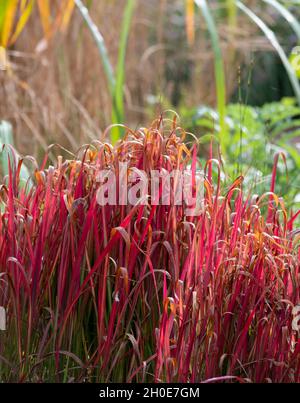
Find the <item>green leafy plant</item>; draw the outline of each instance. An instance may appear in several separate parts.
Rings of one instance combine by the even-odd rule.
[[[260,192],[267,190],[269,178],[275,156],[279,154],[284,155],[286,159],[280,159],[279,166],[279,173],[277,183],[277,192],[285,197],[289,204],[293,205],[294,201],[299,199],[300,160],[299,156],[300,136],[300,108],[295,100],[291,98],[285,98],[280,102],[276,102],[259,107],[250,106],[239,104],[228,104],[226,122],[231,140],[227,145],[226,154],[227,158],[226,165],[226,171],[230,178],[239,173],[246,174],[248,186]],[[210,135],[217,136],[220,131],[218,112],[213,109],[202,106],[193,110],[183,111],[183,120],[188,124],[191,131],[198,133],[202,141],[210,141]]]

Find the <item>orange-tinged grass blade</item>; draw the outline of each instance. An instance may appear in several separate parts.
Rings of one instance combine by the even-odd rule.
[[[38,5],[40,16],[41,21],[44,32],[45,37],[47,38],[51,35],[52,17],[50,5],[50,0],[38,0]]]
[[[29,0],[27,4],[23,3],[21,6],[21,14],[17,22],[17,24],[14,32],[10,40],[10,44],[15,43],[21,33],[25,27],[32,12],[35,1],[36,0]]]
[[[74,0],[66,0],[66,3],[65,8],[63,11],[62,19],[61,24],[61,29],[63,32],[67,29],[73,13],[75,7],[75,3]]]
[[[189,45],[193,45],[195,40],[195,7],[194,0],[186,0],[186,31]]]
[[[7,48],[8,47],[10,43],[10,39],[13,33],[13,29],[15,21],[15,17],[18,9],[18,1],[20,0],[8,0],[10,1],[3,2],[2,6],[3,8],[2,12],[4,17],[0,27],[1,38],[1,42],[0,43],[2,47]]]

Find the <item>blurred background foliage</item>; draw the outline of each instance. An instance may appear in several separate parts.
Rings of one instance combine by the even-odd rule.
[[[75,150],[85,143],[102,137],[104,129],[113,122],[124,123],[132,127],[143,125],[167,108],[175,109],[182,118],[182,124],[202,139],[204,156],[212,135],[221,144],[224,157],[227,163],[225,171],[229,176],[249,172],[250,181],[261,184],[267,182],[275,154],[285,150],[288,159],[279,163],[279,170],[282,174],[278,191],[287,192],[291,203],[299,198],[299,173],[300,164],[299,149],[300,111],[297,101],[297,90],[300,68],[298,48],[300,44],[300,0],[264,0],[136,0],[0,0],[0,118],[12,123],[14,131],[14,145],[22,155],[29,154],[39,158],[51,143],[58,143],[70,150]],[[86,19],[87,15],[98,28],[98,35]],[[88,8],[88,14],[79,8],[80,4]],[[287,167],[289,172],[289,178],[284,174]]]

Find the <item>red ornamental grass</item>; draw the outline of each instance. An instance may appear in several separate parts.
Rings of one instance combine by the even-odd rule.
[[[0,224],[0,305],[7,311],[7,330],[0,332],[0,381],[194,382],[300,382],[300,352],[299,333],[293,326],[293,309],[300,301],[299,233],[294,227],[297,215],[289,217],[282,201],[273,192],[253,198],[243,190],[242,176],[226,187],[220,183],[220,163],[210,158],[204,168],[204,205],[200,216],[186,217],[184,206],[144,205],[100,206],[97,202],[98,172],[109,168],[119,177],[119,162],[128,162],[129,170],[142,169],[148,174],[151,169],[180,170],[190,167],[194,175],[197,153],[196,142],[184,143],[185,132],[160,118],[148,129],[128,130],[124,140],[114,147],[106,143],[96,142],[82,151],[71,161],[59,159],[56,166],[45,169],[47,159],[35,173],[34,186],[24,190],[19,185],[20,166],[11,154],[10,172],[1,189],[2,206]]]

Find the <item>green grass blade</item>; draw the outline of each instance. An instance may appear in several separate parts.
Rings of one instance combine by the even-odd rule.
[[[207,26],[211,39],[214,54],[215,64],[215,74],[217,94],[217,106],[219,115],[220,125],[220,135],[219,139],[222,153],[226,157],[226,147],[229,141],[227,128],[226,123],[226,90],[225,79],[224,66],[217,28],[209,8],[206,0],[195,0],[196,4],[200,9],[206,22]]]
[[[237,24],[237,10],[236,1],[234,0],[226,0],[226,4],[228,17],[228,22],[231,27],[235,27]]]
[[[120,40],[119,47],[118,63],[116,73],[116,82],[114,96],[114,103],[115,105],[112,119],[113,123],[124,123],[124,92],[125,70],[125,66],[126,52],[128,40],[134,9],[136,4],[136,0],[128,0],[124,13],[123,22]],[[115,143],[119,139],[120,135],[120,128],[112,128],[112,142]]]
[[[112,97],[114,96],[115,86],[115,78],[113,68],[110,62],[107,49],[105,43],[104,39],[100,31],[91,18],[87,7],[83,3],[81,0],[75,0],[75,3],[82,17],[86,23],[93,37],[98,48],[99,52],[103,65],[104,69],[109,85],[110,90]]]
[[[289,61],[282,47],[279,43],[273,31],[252,11],[247,7],[240,1],[238,0],[237,3],[238,8],[242,11],[262,30],[266,37],[270,42],[277,52],[282,61],[283,65],[284,65],[286,70],[295,93],[295,95],[300,106],[300,87],[299,82],[294,70]]]
[[[8,148],[4,146],[8,144],[13,145],[13,139],[12,128],[11,124],[5,121],[1,121],[0,126],[0,157],[3,176],[9,175],[8,174]]]
[[[299,43],[300,41],[300,24],[295,16],[285,7],[279,2],[276,0],[262,0],[266,3],[272,6],[285,18],[292,28],[297,36]]]
[[[97,45],[109,86],[110,91],[113,102],[112,121],[113,124],[124,122],[124,91],[125,69],[125,59],[129,33],[136,0],[128,0],[125,10],[119,47],[119,54],[116,75],[109,59],[108,53],[103,36],[91,18],[88,10],[81,0],[75,0],[75,3],[79,11],[86,23]],[[112,143],[115,143],[120,137],[120,129],[116,127],[112,129]]]
[[[124,117],[124,106],[123,102],[125,70],[125,62],[128,39],[132,18],[134,12],[134,8],[137,0],[128,0],[126,8],[124,13],[122,30],[121,35],[119,46],[119,52],[117,69],[116,73],[116,77],[115,100],[117,109],[120,115],[120,119]],[[116,123],[123,123],[121,120]]]
[[[2,170],[3,177],[9,174],[8,163],[8,157],[11,150],[6,146],[9,145],[14,146],[12,125],[8,122],[4,121],[0,121],[0,159]],[[20,180],[22,185],[25,186],[31,175],[29,171],[26,166],[22,163],[20,174]],[[18,152],[15,152],[15,155],[19,158]]]
[[[7,8],[9,0],[2,0],[0,3],[0,34],[2,31],[3,25],[5,18]]]

